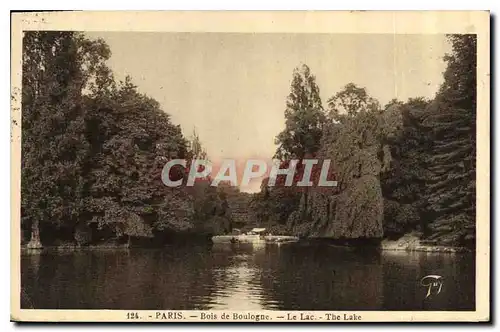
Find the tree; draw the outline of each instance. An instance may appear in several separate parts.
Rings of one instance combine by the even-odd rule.
[[[433,220],[430,224],[431,234],[430,238],[452,243],[473,244],[475,239],[475,196],[476,120],[476,47],[477,39],[476,35],[449,35],[448,39],[452,46],[452,52],[445,57],[447,65],[444,75],[444,82],[429,110],[429,115],[425,122],[432,130],[433,145],[428,154],[428,171],[426,201],[426,208]]]
[[[423,123],[426,113],[426,109],[430,101],[423,98],[411,98],[406,102],[393,100],[385,106],[386,112],[392,107],[397,107],[401,115],[402,127],[398,134],[386,140],[389,145],[391,158],[393,162],[388,170],[380,175],[382,192],[385,199],[384,208],[384,228],[386,235],[401,235],[420,226],[421,231],[426,231],[428,220],[427,216],[421,212],[422,198],[426,189],[425,174],[426,162],[425,155],[429,148],[431,141],[429,130]]]
[[[276,137],[275,142],[278,146],[275,157],[281,160],[292,158],[301,159],[307,154],[315,154],[318,150],[322,133],[322,127],[324,120],[323,108],[319,94],[319,87],[317,86],[315,76],[311,74],[309,67],[305,64],[294,70],[291,86],[291,91],[286,102],[285,119],[285,129]]]
[[[311,72],[308,66],[304,64],[294,70],[291,85],[291,91],[286,101],[285,120],[285,129],[276,137],[275,143],[279,146],[274,157],[284,162],[294,159],[299,159],[299,168],[302,159],[313,157],[319,149],[325,120],[324,112],[315,77]],[[295,187],[286,187],[279,185],[273,188],[270,188],[268,198],[271,202],[271,214],[269,218],[276,222],[285,223],[288,217],[297,207],[302,193]],[[266,206],[256,204],[261,208],[267,208]],[[307,195],[307,187],[302,191]],[[268,215],[268,213],[261,213],[261,215]]]
[[[171,123],[168,115],[162,111],[158,102],[138,92],[132,81],[128,78],[109,93],[100,95],[89,102],[86,117],[88,126],[87,137],[92,147],[88,160],[89,167],[86,212],[91,223],[97,222],[99,230],[108,229],[118,237],[127,234],[122,232],[124,216],[137,215],[136,223],[142,223],[145,229],[152,228],[156,231],[161,232],[168,230],[189,228],[190,208],[189,195],[179,189],[173,190],[164,186],[161,180],[161,174],[164,164],[170,159],[185,158],[188,152],[187,141],[183,138],[181,129]],[[184,199],[186,204],[178,203]]]
[[[288,218],[292,212],[296,210],[300,201],[301,193],[296,187],[284,187],[282,179],[278,178],[277,186],[269,187],[267,186],[268,178],[265,178],[262,183],[260,192],[253,195],[249,203],[252,214],[260,226],[264,226],[269,227],[275,225],[283,225],[287,223]]]
[[[141,217],[134,213],[130,213],[122,217],[124,220],[124,227],[123,232],[128,238],[127,240],[129,248],[131,244],[131,237],[148,237],[152,239],[153,235],[151,226],[144,222]]]
[[[401,102],[397,104],[402,116],[402,127],[400,133],[395,139],[390,141],[391,157],[397,161],[396,165],[390,171],[383,174],[381,179],[383,186],[384,196],[398,201],[402,203],[412,203],[417,201],[423,192],[424,182],[425,178],[424,173],[424,154],[430,144],[428,129],[422,124],[424,117],[426,108],[430,102],[422,98],[411,98],[405,103]]]
[[[200,159],[204,160],[207,159],[207,154],[206,150],[202,145],[201,141],[197,132],[195,128],[194,127],[192,135],[189,142],[190,154],[193,159]]]
[[[82,104],[84,98],[83,91],[89,88],[89,80],[96,79],[106,73],[104,61],[110,56],[109,48],[100,40],[94,41],[87,41],[81,34],[73,32],[47,32],[31,31],[25,33],[23,38],[22,117],[22,159],[21,182],[21,218],[23,227],[31,229],[32,236],[29,247],[40,247],[40,224],[52,224],[59,228],[65,225],[76,225],[79,221],[79,215],[83,207],[81,199],[85,181],[82,166],[88,147],[84,138],[84,127]]]
[[[377,100],[369,96],[365,88],[361,88],[352,83],[349,83],[340,91],[333,96],[327,101],[329,118],[335,121],[341,121],[343,117],[351,117],[361,112],[368,112],[378,110],[380,106]]]
[[[21,186],[22,208],[21,215],[23,228],[31,231],[30,247],[40,247],[45,234],[48,243],[55,239],[88,241],[83,231],[90,229],[109,238],[125,236],[151,236],[150,230],[160,232],[167,229],[180,230],[193,227],[193,209],[191,195],[184,190],[165,187],[161,180],[161,172],[166,161],[173,158],[188,158],[188,142],[182,135],[181,128],[171,123],[169,115],[162,110],[158,102],[139,92],[128,76],[124,82],[116,83],[105,62],[110,56],[109,48],[102,40],[87,40],[82,34],[70,32],[27,32],[23,39],[22,152],[22,173]]]

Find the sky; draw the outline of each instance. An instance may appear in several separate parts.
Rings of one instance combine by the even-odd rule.
[[[112,54],[108,64],[114,72],[116,78],[122,80],[129,74],[140,91],[156,99],[175,124],[180,124],[184,133],[188,138],[196,130],[212,161],[233,158],[243,161],[252,158],[269,160],[275,152],[274,138],[284,127],[284,114],[286,99],[289,93],[293,69],[302,64],[307,64],[316,78],[323,104],[346,84],[351,83],[366,88],[368,93],[383,105],[394,98],[404,101],[411,97],[433,97],[442,81],[442,74],[445,68],[443,57],[451,49],[444,35],[345,34],[219,33],[123,32],[93,32],[86,34],[92,38],[103,38],[110,47]],[[260,184],[255,181],[242,191],[256,191]]]

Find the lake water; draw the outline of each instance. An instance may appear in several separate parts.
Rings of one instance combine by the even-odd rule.
[[[207,310],[211,309],[250,310],[268,309],[275,310],[475,310],[475,262],[473,254],[380,252],[372,248],[353,249],[324,245],[295,243],[278,245],[224,244],[185,248],[101,250],[80,250],[68,252],[47,251],[23,253],[21,259],[22,288],[36,308],[53,309],[94,309]],[[442,275],[443,284],[440,292],[426,299],[427,288],[421,285],[421,279],[427,275]]]

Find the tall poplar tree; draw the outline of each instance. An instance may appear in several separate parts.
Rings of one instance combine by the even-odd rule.
[[[308,154],[315,154],[319,148],[322,131],[322,126],[324,122],[324,114],[318,87],[314,76],[307,65],[304,64],[294,70],[291,86],[291,90],[286,103],[285,118],[285,129],[276,137],[275,142],[279,147],[276,152],[275,157],[282,160],[292,158],[301,159]]]

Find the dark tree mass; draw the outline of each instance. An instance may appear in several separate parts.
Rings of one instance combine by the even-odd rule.
[[[259,226],[269,227],[274,233],[334,239],[370,239],[397,238],[411,232],[417,232],[422,240],[437,244],[473,246],[475,241],[476,82],[476,35],[449,35],[452,51],[445,58],[444,82],[433,100],[414,98],[404,101],[394,100],[383,106],[362,87],[349,83],[341,91],[333,92],[323,107],[315,77],[309,67],[302,65],[293,72],[290,93],[286,102],[284,130],[276,135],[276,156],[285,163],[292,159],[318,158],[331,160],[338,186],[333,188],[310,187],[301,189],[282,186],[268,187],[265,179],[259,193],[250,195],[228,186],[210,187],[208,178],[197,181],[194,187],[169,188],[161,182],[161,173],[166,161],[173,159],[209,158],[196,132],[188,139],[154,99],[140,93],[130,78],[118,83],[106,63],[112,54],[103,40],[90,40],[78,32],[25,32],[23,40],[21,214],[23,243],[32,248],[66,244],[87,245],[91,244],[156,245],[231,232],[236,224],[239,228]],[[172,176],[185,177],[187,172],[176,170]]]
[[[111,55],[108,47],[102,40],[92,41],[77,33],[69,32],[26,32],[23,41],[22,140],[22,209],[21,214],[24,237],[30,247],[71,242],[81,245],[111,240],[128,243],[135,238],[153,238],[158,241],[164,241],[174,234],[185,233],[208,236],[230,222],[222,193],[200,181],[195,187],[182,190],[166,187],[161,180],[161,170],[168,159],[199,157],[200,143],[196,136],[191,144],[182,134],[180,127],[172,124],[168,115],[160,109],[158,102],[138,92],[130,79],[116,83],[105,62]]]
[[[304,66],[294,72],[290,96],[286,104],[286,128],[276,137],[279,147],[277,156],[285,160],[290,157],[301,158],[308,153],[320,159],[331,159],[339,184],[337,188],[327,191],[312,188],[298,192],[286,187],[265,188],[253,197],[252,204],[255,218],[268,225],[280,225],[279,231],[309,237],[322,237],[339,239],[398,238],[408,233],[418,234],[424,243],[446,245],[475,246],[475,234],[476,86],[476,35],[448,35],[453,50],[444,57],[447,67],[444,73],[444,82],[433,100],[411,98],[405,102],[393,100],[383,107],[363,88],[351,83],[328,99],[326,111],[322,109],[314,78],[308,67]]]

